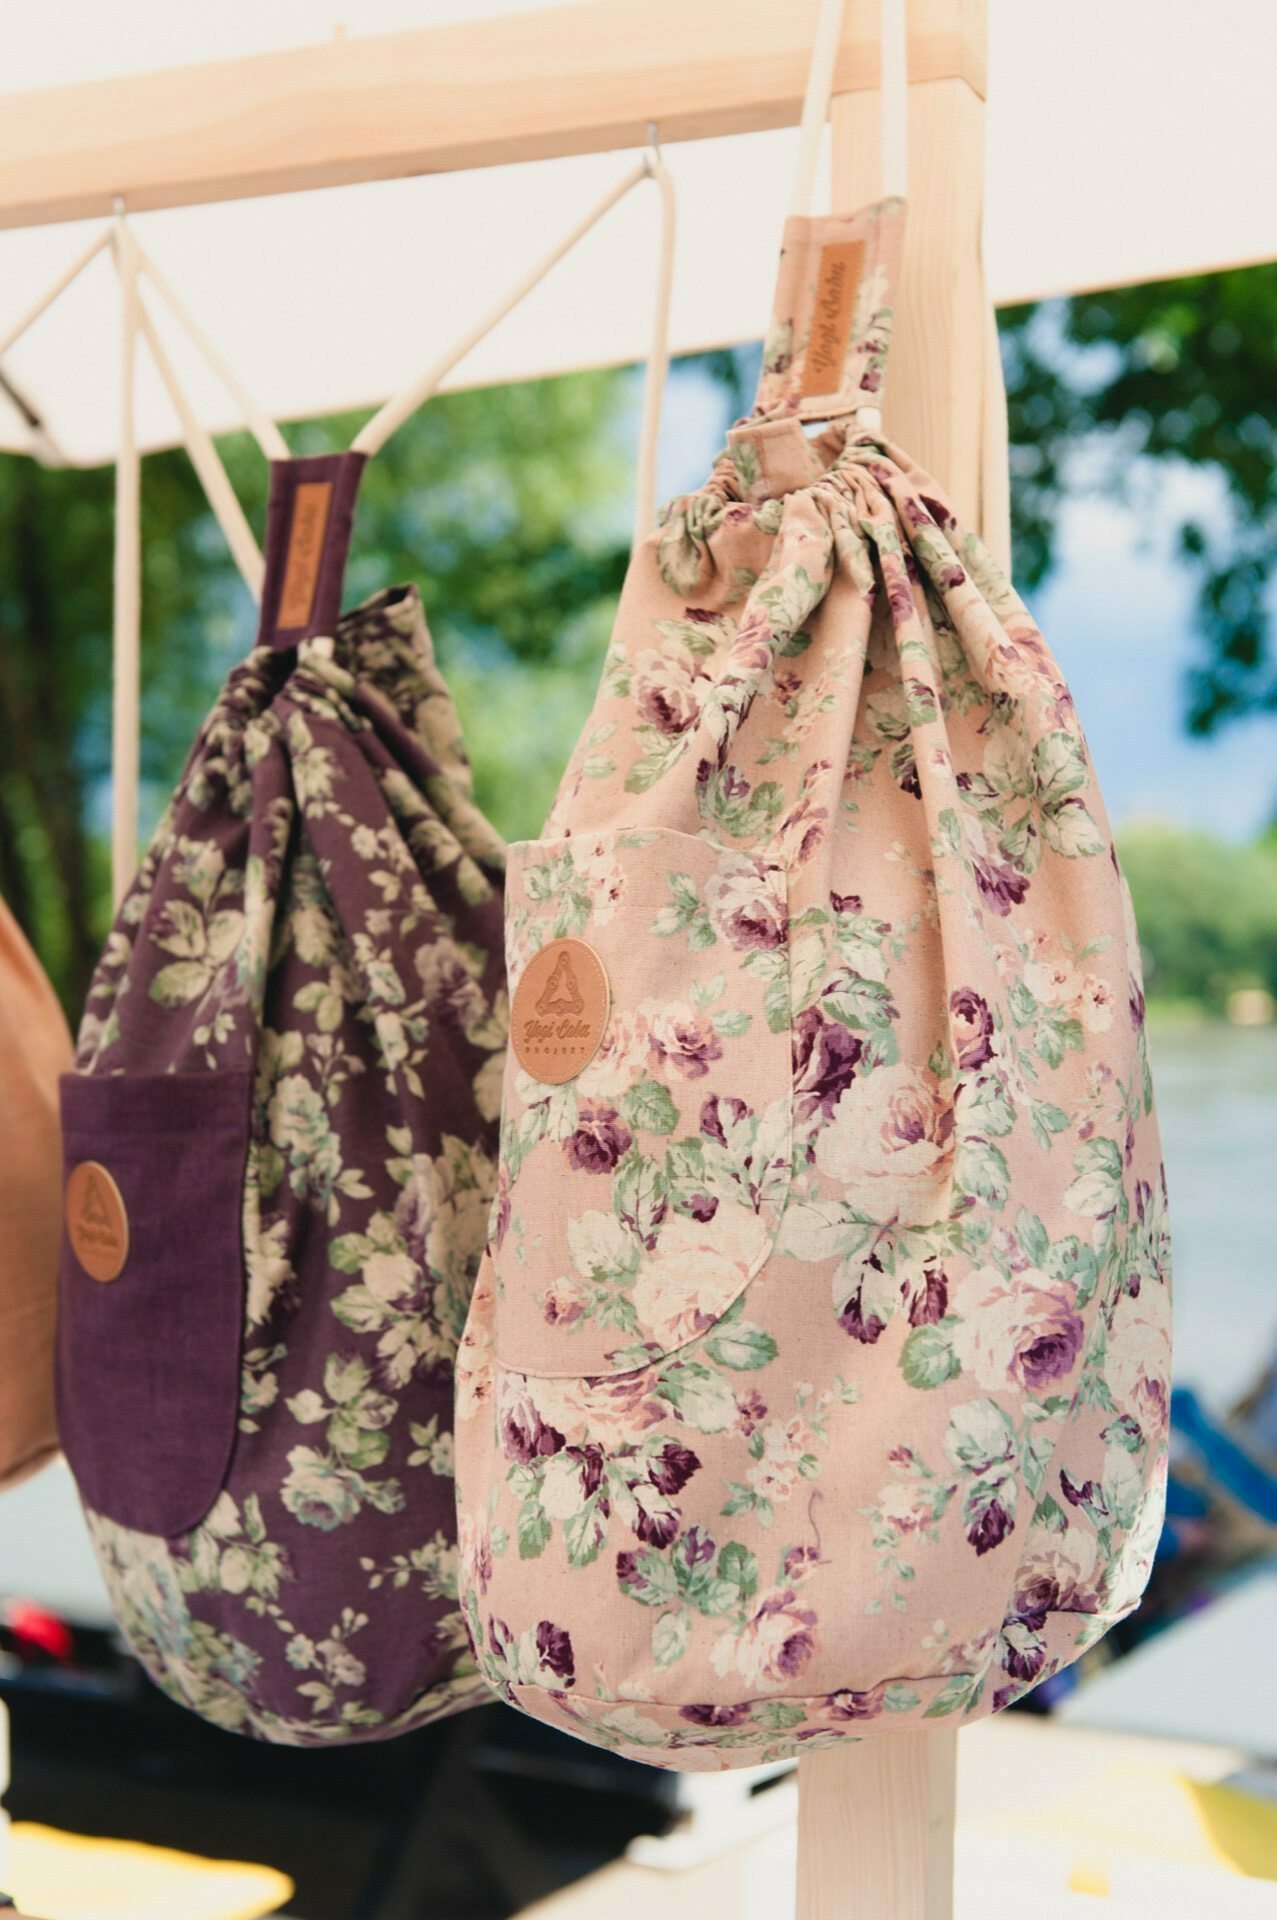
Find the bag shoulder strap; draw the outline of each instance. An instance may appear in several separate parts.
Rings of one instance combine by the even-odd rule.
[[[817,165],[830,99],[846,0],[823,0],[804,101],[791,213],[785,224],[772,314],[752,420],[823,421],[851,414],[879,416],[903,244],[907,158],[907,43],[903,0],[881,0],[881,173],[884,197],[876,204],[849,214],[811,215]]]

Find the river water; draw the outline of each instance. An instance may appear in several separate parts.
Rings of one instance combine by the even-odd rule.
[[[1175,1375],[1180,1382],[1195,1387],[1220,1411],[1247,1390],[1277,1349],[1277,1028],[1243,1029],[1212,1025],[1183,1030],[1153,1028],[1151,1056],[1168,1179],[1175,1268]]]

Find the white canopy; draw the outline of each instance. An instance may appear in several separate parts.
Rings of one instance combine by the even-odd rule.
[[[1254,0],[990,0],[986,262],[998,304],[1277,257],[1277,197],[1266,190],[1272,178],[1271,74],[1277,69],[1277,6]],[[276,418],[293,418],[377,403],[468,327],[617,177],[632,156],[595,155],[138,214],[137,234],[250,389]],[[3,87],[21,90],[311,44],[338,29],[353,37],[525,9],[540,0],[230,0],[217,7],[174,7],[169,0],[45,0],[16,10],[6,37]],[[786,130],[671,145],[664,154],[679,186],[679,230],[672,328],[675,353],[757,338],[764,326],[796,135]],[[656,194],[636,190],[452,378],[453,385],[487,383],[641,358],[648,338],[657,234]],[[3,370],[43,414],[66,459],[93,464],[114,454],[118,410],[114,270],[103,255],[9,355]],[[0,338],[87,242],[93,222],[0,231]],[[233,406],[173,329],[162,327],[198,410],[214,428],[238,424]],[[147,448],[175,441],[176,423],[152,369],[142,365],[138,434]],[[0,446],[30,445],[22,418],[0,395]]]

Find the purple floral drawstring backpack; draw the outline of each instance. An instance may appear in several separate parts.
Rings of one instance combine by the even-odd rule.
[[[1004,1706],[1078,1657],[1138,1603],[1163,1515],[1169,1377],[1169,1249],[1135,927],[1087,749],[1061,672],[1011,584],[930,479],[858,414],[881,399],[904,207],[894,198],[849,218],[790,219],[758,401],[701,490],[675,502],[632,560],[598,696],[542,838],[509,849],[505,924],[511,1008],[496,1205],[456,1372],[462,1597],[482,1673],[507,1701],[591,1741],[668,1768],[723,1768],[901,1729],[958,1724]]]
[[[451,1374],[492,1200],[505,1016],[500,926],[503,845],[472,802],[469,769],[415,590],[389,591],[338,617],[360,455],[273,467],[261,635],[210,714],[101,957],[62,1099],[66,1178],[58,1368],[61,1431],[115,1613],[137,1657],[170,1696],[223,1727],[297,1746],[388,1737],[467,1704],[483,1693],[457,1607]]]

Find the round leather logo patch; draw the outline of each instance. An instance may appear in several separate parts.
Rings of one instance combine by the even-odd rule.
[[[560,938],[543,947],[527,965],[513,997],[511,1039],[516,1058],[525,1071],[543,1082],[561,1086],[576,1077],[594,1059],[608,1023],[611,1000],[609,981],[602,960],[589,944],[574,938]]]
[[[64,1203],[66,1226],[71,1247],[84,1272],[96,1281],[107,1283],[116,1279],[126,1263],[129,1247],[129,1227],[127,1211],[118,1186],[106,1168],[96,1161],[78,1162],[67,1180]]]

